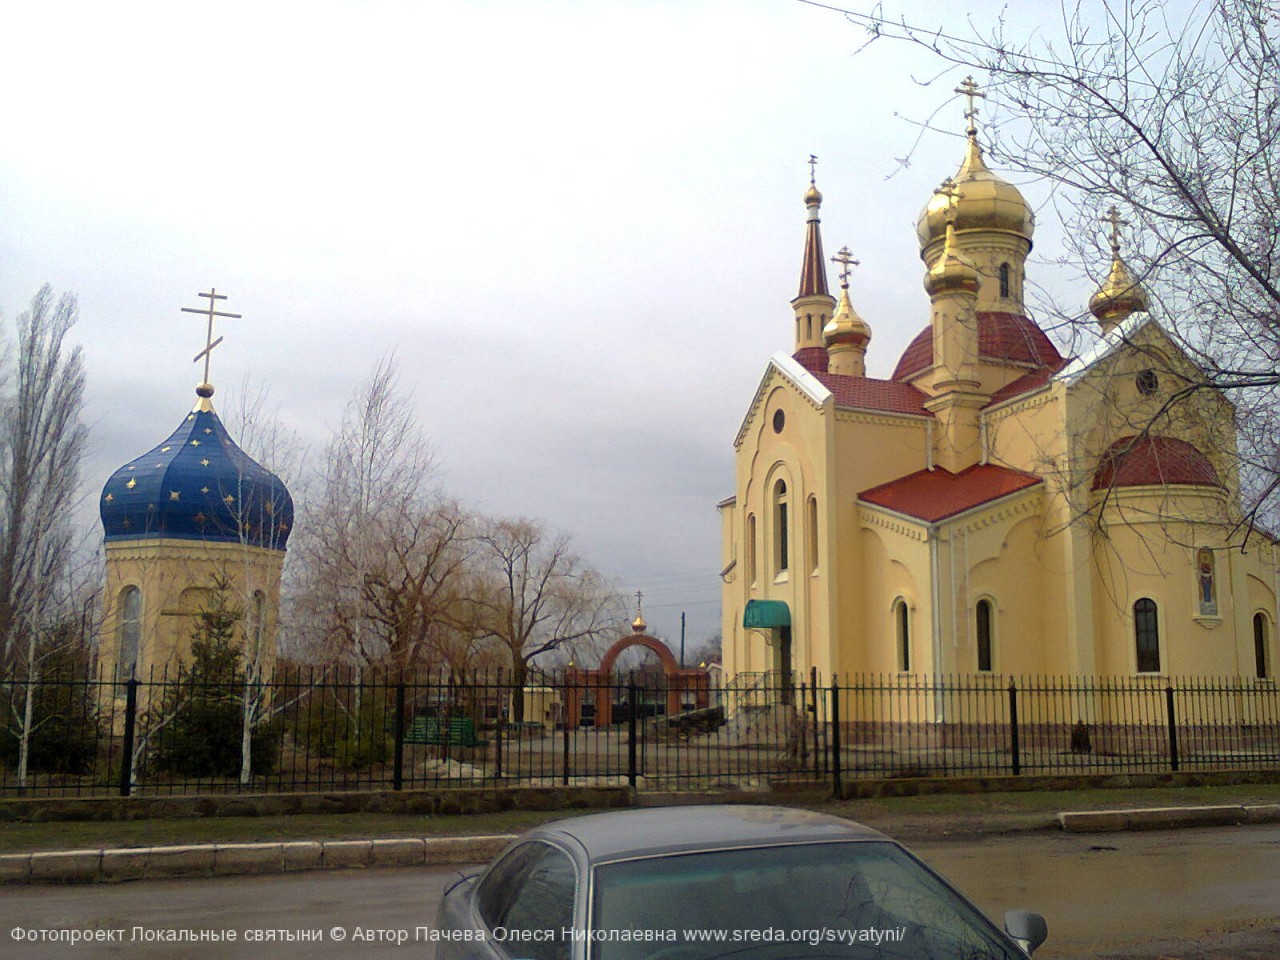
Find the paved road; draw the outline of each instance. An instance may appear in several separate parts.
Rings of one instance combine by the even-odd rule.
[[[1050,921],[1051,938],[1036,960],[1155,960],[1164,956],[1188,960],[1274,960],[1280,956],[1280,826],[1258,827],[1095,836],[1040,835],[917,844],[915,850],[951,878],[994,916],[1015,905],[1040,910]],[[433,917],[436,899],[457,871],[406,869],[86,887],[13,887],[0,889],[0,956],[14,960],[115,957],[214,960],[268,957],[284,960],[371,960],[430,956],[424,944],[358,940],[356,930],[412,930]],[[34,944],[12,939],[14,927],[26,930],[124,929],[125,942],[70,946],[65,943]],[[236,943],[129,942],[134,925],[147,929],[236,930]],[[323,930],[323,943],[269,944],[251,940],[257,930]],[[342,928],[345,940],[332,939],[334,927]]]

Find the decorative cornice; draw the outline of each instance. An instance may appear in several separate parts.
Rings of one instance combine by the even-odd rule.
[[[919,430],[927,429],[928,424],[935,422],[934,417],[888,411],[873,411],[868,409],[839,407],[834,416],[836,423],[861,423]]]
[[[927,541],[928,525],[925,521],[921,521],[859,501],[859,521],[862,526],[882,528],[911,540],[922,542]]]
[[[1055,399],[1052,389],[1053,381],[1049,381],[1042,385],[1034,388],[1027,392],[1008,399],[998,404],[984,409],[983,417],[989,420],[1000,420],[1012,415],[1036,408],[1051,402]]]

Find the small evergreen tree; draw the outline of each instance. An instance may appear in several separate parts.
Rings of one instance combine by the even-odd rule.
[[[156,769],[189,777],[235,777],[240,771],[244,694],[241,644],[236,640],[242,615],[227,605],[224,585],[213,591],[214,601],[209,609],[199,612],[192,636],[191,661],[183,666],[176,681],[167,688],[155,716],[149,718],[153,726],[163,726],[151,756]],[[252,771],[256,776],[270,773],[278,759],[281,734],[277,724],[261,724],[254,728],[251,740]]]

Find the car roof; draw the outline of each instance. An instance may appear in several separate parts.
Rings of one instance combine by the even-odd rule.
[[[588,815],[545,824],[525,835],[580,848],[591,863],[704,850],[819,842],[888,840],[882,833],[850,820],[805,810],[764,804],[742,805],[697,805],[677,807],[635,809]]]

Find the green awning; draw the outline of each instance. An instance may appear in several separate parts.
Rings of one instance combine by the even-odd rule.
[[[781,627],[787,627],[791,625],[790,612],[786,602],[775,600],[749,600],[744,611],[743,628],[762,629],[769,629]]]

